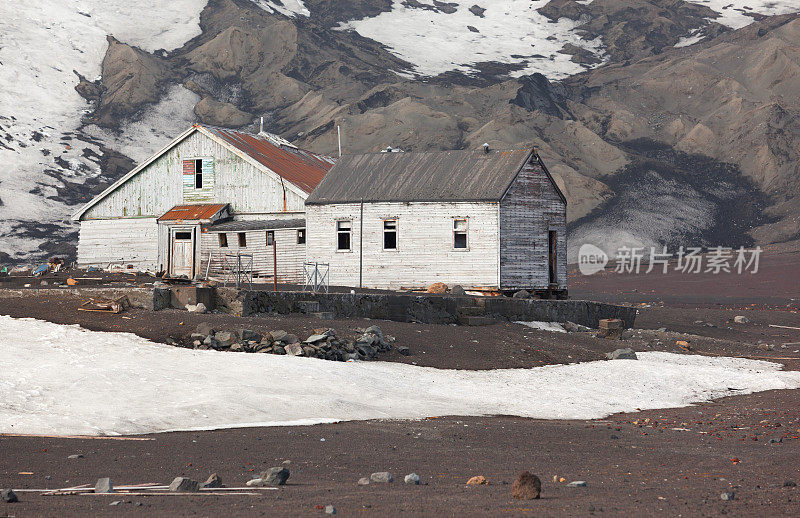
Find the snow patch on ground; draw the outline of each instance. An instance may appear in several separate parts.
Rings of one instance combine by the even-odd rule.
[[[286,356],[197,351],[156,344],[131,334],[92,332],[73,326],[0,316],[0,432],[38,434],[125,434],[251,426],[310,424],[344,420],[413,419],[439,415],[486,415],[501,414],[548,419],[594,419],[618,412],[684,406],[728,395],[800,387],[800,372],[783,372],[777,364],[760,361],[651,352],[638,354],[639,360],[621,360],[521,369],[485,371],[444,370],[383,362],[335,362]]]
[[[138,1],[115,0],[40,0],[35,2],[0,2],[0,154],[0,200],[0,244],[0,251],[19,256],[35,251],[39,244],[36,240],[13,238],[15,224],[22,221],[42,221],[68,223],[69,209],[55,197],[61,176],[75,183],[100,174],[94,154],[100,150],[95,144],[79,140],[78,130],[82,116],[90,111],[90,105],[74,90],[79,81],[76,71],[92,81],[99,77],[109,34],[124,42],[152,51],[162,48],[170,51],[200,33],[199,15],[207,0]],[[85,149],[92,151],[86,157]]]
[[[563,326],[559,323],[553,322],[531,321],[516,321],[515,323],[534,329],[553,332],[567,333]]]
[[[374,17],[351,21],[340,25],[339,29],[356,31],[363,36],[385,44],[394,54],[415,65],[415,72],[422,76],[432,76],[449,71],[459,71],[469,74],[476,73],[475,64],[483,62],[494,62],[517,65],[521,68],[510,75],[517,76],[539,72],[551,79],[558,79],[581,72],[587,68],[571,61],[571,56],[557,52],[568,42],[603,57],[600,39],[586,41],[573,31],[580,23],[565,18],[553,23],[535,10],[547,4],[548,0],[476,0],[447,2],[444,9],[442,3],[431,0],[419,0],[420,6],[412,6],[402,0],[393,0],[392,10]],[[475,5],[485,9],[482,17],[474,14],[469,9]]]

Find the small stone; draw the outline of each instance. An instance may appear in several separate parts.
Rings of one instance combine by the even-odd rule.
[[[432,294],[445,294],[448,289],[447,285],[441,282],[437,282],[430,285],[427,290],[427,293]]]
[[[175,477],[169,486],[169,492],[194,492],[199,491],[199,484],[198,482],[185,477]]]
[[[421,480],[419,476],[415,473],[410,473],[412,474],[409,474],[404,477],[404,481],[406,484],[419,485]]]
[[[745,316],[740,315],[734,317],[734,321],[735,323],[744,324],[748,323],[751,321]]]
[[[334,515],[338,513],[337,512],[336,508],[332,505],[327,505],[325,508],[325,513],[330,515]]]
[[[489,483],[487,479],[483,476],[473,476],[465,483],[468,485],[485,485]]]
[[[282,330],[274,330],[269,333],[274,341],[286,341],[288,334],[286,331]]]
[[[262,335],[254,330],[242,329],[241,332],[241,337],[242,341],[249,341],[260,342],[262,339]]]
[[[213,335],[215,332],[214,326],[208,322],[203,322],[198,324],[196,328],[196,333],[202,335],[206,336]]]
[[[200,487],[207,488],[219,488],[223,486],[221,479],[216,473],[212,473],[208,478]]]
[[[243,352],[245,349],[244,345],[240,343],[236,343],[232,344],[229,350],[232,352]]]
[[[68,459],[75,459],[84,458],[84,455],[82,454],[74,454],[68,456]]]
[[[511,493],[514,498],[528,500],[536,499],[540,498],[541,490],[541,482],[539,478],[527,471],[522,471],[512,485],[511,489]]]
[[[206,313],[207,309],[205,305],[201,302],[197,303],[199,304],[193,305],[186,305],[186,309],[190,312],[201,313]]]
[[[566,485],[569,487],[586,487],[588,482],[584,481],[573,481],[569,483]]]
[[[281,346],[274,346],[272,352],[274,354],[280,355],[284,355],[287,354],[285,348]]]
[[[284,485],[290,476],[290,471],[284,467],[273,467],[268,470],[261,473],[261,478],[270,486],[275,486]]]
[[[360,485],[369,485],[370,483],[370,479],[367,477],[363,477],[359,479],[357,484]]]
[[[466,293],[464,289],[461,285],[456,285],[451,288],[450,292],[451,296],[466,296]]]
[[[410,348],[407,346],[399,346],[396,348],[398,353],[405,356],[409,356],[410,354]]]
[[[726,501],[730,501],[735,499],[735,493],[733,492],[722,492],[720,496],[721,500]]]
[[[94,490],[94,493],[113,493],[113,485],[109,477],[101,478],[97,480]]]
[[[294,356],[303,356],[304,352],[302,345],[299,343],[293,343],[295,344],[290,344],[285,347],[286,354]]]
[[[782,437],[778,437],[776,438],[771,438],[768,442],[771,444],[775,444],[782,443]]]
[[[256,478],[250,480],[246,482],[246,485],[250,487],[263,487],[267,486],[266,482],[261,478]]]
[[[783,484],[783,487],[796,487],[797,485],[796,483],[790,480],[786,480]]]
[[[235,334],[229,331],[221,331],[214,334],[214,339],[219,343],[220,347],[226,348],[230,346],[235,342],[237,338]]]
[[[612,360],[636,360],[637,356],[633,350],[629,348],[622,349],[616,349],[615,351],[606,354],[607,359]]]
[[[327,338],[327,335],[323,334],[313,334],[303,342],[306,343],[315,343],[323,340]]]
[[[516,299],[526,299],[530,298],[530,294],[531,293],[526,290],[520,290],[516,292],[515,292],[512,297]]]
[[[123,502],[121,501],[114,501],[110,503],[109,506],[116,506],[121,504]]]
[[[388,472],[377,472],[371,474],[370,479],[372,482],[379,483],[389,483],[393,482],[393,476]]]
[[[0,498],[7,503],[15,503],[19,501],[17,496],[15,492],[11,489],[3,489],[0,493]]]

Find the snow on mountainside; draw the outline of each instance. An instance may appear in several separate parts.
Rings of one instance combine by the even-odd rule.
[[[80,74],[91,80],[98,78],[107,45],[106,35],[111,34],[124,41],[150,51],[175,48],[200,33],[199,15],[205,4],[204,0],[143,1],[111,0],[95,1],[44,0],[37,2],[0,2],[0,158],[5,166],[0,171],[0,232],[3,237],[0,252],[19,257],[35,252],[41,243],[59,238],[48,233],[37,237],[19,227],[22,222],[56,223],[67,228],[70,210],[55,189],[64,181],[81,183],[100,174],[98,145],[78,134],[82,117],[91,111],[90,106],[75,90]]]
[[[531,81],[517,94],[520,85],[504,79],[538,73],[553,81],[587,70],[605,70],[604,63],[634,61],[675,46],[683,47],[715,37],[721,31],[746,25],[764,16],[800,11],[796,0],[694,0],[689,4],[656,0],[598,0],[588,1],[558,0],[343,0],[335,3],[321,0],[174,0],[165,3],[154,0],[42,0],[22,3],[0,2],[0,160],[0,263],[33,261],[53,254],[74,254],[76,225],[68,220],[71,213],[122,171],[156,151],[194,120],[243,127],[265,114],[273,131],[281,131],[322,152],[332,152],[332,119],[346,115],[353,125],[346,132],[364,150],[392,144],[412,149],[441,149],[467,146],[494,138],[508,146],[526,142],[560,126],[549,120],[535,124],[507,114],[509,101],[533,113],[562,118],[564,90],[541,90]],[[586,178],[582,158],[571,157],[572,186],[587,211],[606,195],[591,176],[606,166],[590,166]],[[451,90],[448,75],[437,79],[443,88],[426,78],[452,72],[452,85],[499,85],[494,90]],[[577,139],[595,138],[579,127],[593,120],[588,114],[581,124],[567,123],[563,128]],[[550,134],[556,155],[569,162],[570,149],[557,149],[564,137]],[[422,81],[404,81],[390,71]],[[116,75],[108,78],[109,64]]]

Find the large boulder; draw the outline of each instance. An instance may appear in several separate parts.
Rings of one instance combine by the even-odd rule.
[[[448,289],[447,285],[441,282],[437,282],[430,285],[427,290],[427,293],[432,294],[446,294]]]
[[[536,499],[540,498],[541,490],[541,482],[539,478],[527,471],[523,471],[512,484],[511,493],[514,498],[528,500]]]
[[[198,482],[185,477],[175,477],[169,486],[169,492],[195,492],[199,491],[200,486]]]
[[[614,351],[606,354],[607,359],[612,360],[626,359],[629,360],[636,360],[637,358],[636,354],[633,349],[627,348],[622,349],[617,349]]]
[[[268,486],[274,486],[285,485],[290,475],[290,473],[288,469],[284,467],[273,467],[261,473],[261,478]]]

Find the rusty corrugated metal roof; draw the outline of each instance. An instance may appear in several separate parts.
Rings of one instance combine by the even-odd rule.
[[[306,204],[353,203],[362,199],[366,202],[383,201],[403,202],[420,201],[499,201],[509,186],[533,152],[528,149],[490,151],[486,154],[483,149],[435,152],[378,153],[342,156],[306,201]]]
[[[192,205],[179,205],[172,208],[159,218],[158,221],[176,221],[180,220],[187,221],[195,221],[210,220],[218,213],[227,207],[227,204],[194,204]]]
[[[313,153],[293,146],[280,137],[267,134],[257,135],[239,131],[205,125],[198,125],[248,155],[280,176],[308,193],[313,191],[333,165],[335,160],[329,156]]]

